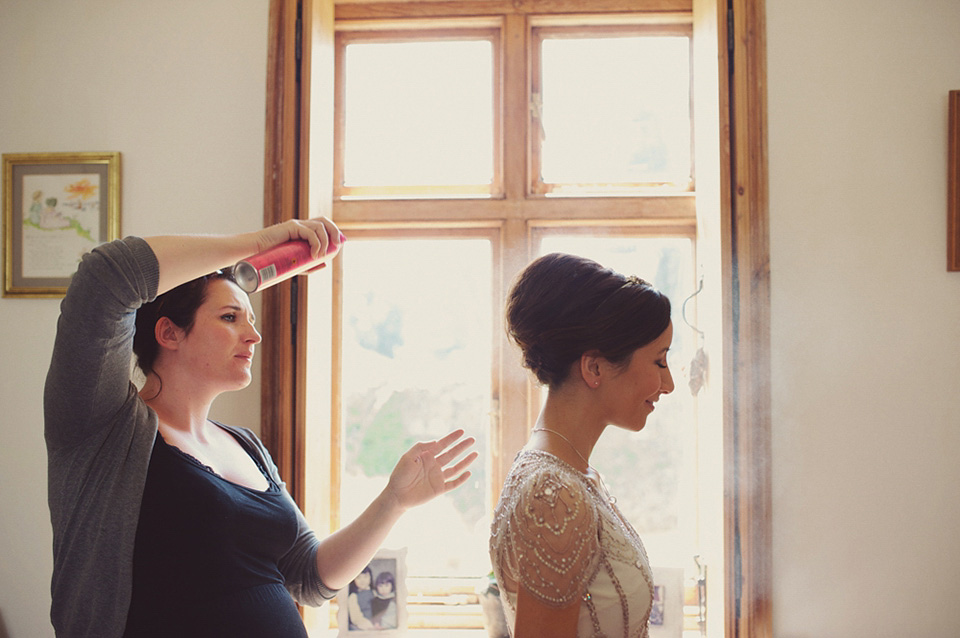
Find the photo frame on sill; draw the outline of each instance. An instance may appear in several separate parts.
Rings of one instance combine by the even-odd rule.
[[[77,269],[81,256],[100,244],[120,237],[120,152],[81,152],[77,153],[31,153],[3,154],[4,297],[53,298],[64,296],[71,277]]]
[[[337,595],[337,622],[339,638],[390,638],[405,635],[407,627],[406,548],[398,550],[381,549],[360,575]]]
[[[657,567],[652,567],[654,583],[652,607],[649,622],[649,638],[680,638],[683,634],[684,608],[684,574],[682,568]]]

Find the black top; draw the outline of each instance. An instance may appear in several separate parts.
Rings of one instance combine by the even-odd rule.
[[[249,443],[234,435],[267,478],[269,486],[264,492],[230,482],[175,447],[168,445],[158,433],[150,462],[135,541],[133,565],[133,592],[125,636],[205,636],[301,638],[307,635],[295,603],[285,588],[278,563],[296,541],[298,530],[297,513],[283,491],[249,448]]]

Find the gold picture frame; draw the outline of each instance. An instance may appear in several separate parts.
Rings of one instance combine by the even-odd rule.
[[[97,245],[120,237],[120,152],[80,152],[76,153],[29,153],[3,154],[4,297],[55,298],[63,296],[82,255]]]
[[[947,267],[948,271],[960,271],[960,90],[949,91],[948,153],[948,262]]]

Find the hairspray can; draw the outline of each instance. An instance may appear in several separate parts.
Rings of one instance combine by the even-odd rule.
[[[263,251],[238,262],[233,269],[234,278],[241,289],[250,294],[259,291],[318,266],[335,249],[330,245],[326,254],[314,258],[311,254],[310,243],[305,240],[291,240]],[[342,243],[345,237],[341,232],[340,237]]]

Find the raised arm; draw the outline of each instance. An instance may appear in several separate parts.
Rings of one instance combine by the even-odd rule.
[[[181,284],[219,269],[231,266],[238,261],[263,250],[292,239],[302,239],[310,242],[314,256],[325,254],[331,241],[338,250],[340,240],[338,228],[327,218],[320,217],[308,220],[291,220],[253,232],[230,235],[172,235],[152,237],[145,239],[157,257],[160,274],[158,295]]]
[[[325,254],[331,241],[339,250],[339,230],[325,217],[310,220],[293,220],[254,232],[219,236],[161,236],[144,239],[128,238],[100,246],[84,258],[61,306],[61,314],[45,390],[45,433],[51,449],[72,446],[110,425],[112,417],[134,396],[129,373],[135,314],[140,305],[182,283],[225,267],[264,249],[294,238],[310,241],[315,254]]]
[[[374,556],[389,532],[402,514],[412,507],[424,503],[461,485],[469,478],[470,474],[466,469],[479,455],[474,451],[457,461],[476,441],[471,437],[463,438],[463,430],[457,430],[438,440],[418,443],[403,455],[395,467],[385,488],[357,519],[321,541],[316,554],[318,572],[323,583],[332,589],[342,589],[361,572]]]

